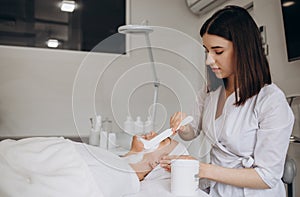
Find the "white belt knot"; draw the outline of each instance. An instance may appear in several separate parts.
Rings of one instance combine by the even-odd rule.
[[[254,159],[250,156],[243,158],[241,162],[242,162],[243,167],[248,168],[252,167],[254,163]]]

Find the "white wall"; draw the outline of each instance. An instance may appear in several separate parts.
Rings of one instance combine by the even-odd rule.
[[[277,84],[287,95],[300,94],[300,61],[288,62],[285,42],[283,22],[281,9],[280,0],[263,0],[265,1],[257,0],[229,0],[224,4],[201,17],[199,17],[187,11],[185,0],[154,0],[150,1],[144,0],[131,0],[133,9],[132,16],[134,24],[147,19],[151,25],[157,25],[175,28],[191,36],[200,42],[199,30],[204,21],[209,17],[218,9],[227,5],[236,5],[245,7],[246,6],[253,2],[253,11],[252,15],[259,26],[264,25],[266,26],[267,42],[269,49],[269,53],[268,57],[270,65],[273,82]],[[299,130],[297,133],[293,132],[298,136]],[[165,13],[162,15],[157,13]]]
[[[257,0],[229,0],[224,4],[219,7],[231,4],[235,5],[244,6],[252,2],[254,6],[254,16],[256,21],[259,26],[264,25],[266,26],[267,38],[267,43],[269,46],[269,59],[273,81],[284,90],[286,94],[290,95],[291,94],[300,93],[299,83],[300,84],[300,61],[288,62],[284,34],[283,21],[280,4],[280,0],[263,0],[265,1]],[[198,17],[187,11],[185,0],[154,0],[150,1],[144,0],[131,0],[133,5],[133,14],[132,12],[133,22],[138,23],[143,20],[147,19],[151,25],[158,25],[175,28],[192,36],[200,41],[199,35],[199,30],[204,21],[218,8],[201,17]],[[158,13],[163,13],[162,15]]]
[[[263,1],[255,0],[254,7],[255,15],[259,25],[266,25],[267,37],[267,42],[269,46],[269,59],[273,81],[281,87],[287,95],[300,93],[300,76],[299,78],[300,70],[300,61],[288,62],[287,57],[286,45],[285,43],[283,21],[282,14],[280,4],[280,0],[267,0]]]
[[[152,101],[152,86],[147,83],[152,81],[152,74],[148,64],[148,58],[144,38],[141,36],[129,37],[131,53],[125,56],[106,54],[91,54],[80,52],[0,46],[1,71],[0,76],[0,136],[60,135],[78,135],[77,127],[80,135],[88,135],[89,123],[88,118],[97,113],[114,120],[113,130],[121,130],[120,127],[127,114],[128,108],[133,116],[141,115],[144,121],[147,115],[148,108]],[[199,30],[202,23],[211,13],[200,18],[190,12],[187,8],[184,0],[130,0],[130,23],[138,24],[147,19],[150,25],[168,27],[169,29],[156,27],[154,32],[150,34],[155,60],[157,62],[159,78],[163,83],[159,93],[159,100],[166,109],[160,108],[159,127],[166,127],[169,115],[182,107],[186,112],[191,109],[191,100],[202,81],[203,69],[203,50],[200,43]],[[300,61],[288,63],[285,46],[282,17],[280,7],[280,0],[254,0],[254,15],[258,24],[266,26],[269,49],[269,58],[273,79],[287,94],[300,93],[299,83]],[[250,0],[236,1],[232,0],[227,4],[247,5]],[[133,93],[127,102],[128,91],[125,87],[130,88]],[[140,80],[136,83],[127,82],[126,78]],[[126,106],[117,106],[124,101]],[[75,96],[72,98],[73,87]]]
[[[0,97],[0,136],[61,135],[88,135],[90,126],[89,118],[96,114],[111,118],[114,123],[113,127],[114,131],[120,131],[128,111],[134,118],[139,115],[144,121],[148,114],[148,109],[152,102],[153,92],[153,87],[151,83],[153,79],[148,56],[145,46],[145,40],[143,36],[130,36],[129,41],[129,54],[125,55],[101,54],[56,50],[1,46],[0,50],[1,66],[0,89],[2,93]],[[155,27],[155,31],[150,35],[159,78],[161,85],[159,92],[159,99],[158,120],[157,130],[167,126],[169,115],[181,109],[185,111],[191,110],[192,106],[191,100],[193,100],[202,78],[203,68],[197,66],[203,60],[203,52],[199,57],[195,52],[201,51],[202,47],[190,37],[177,31]],[[187,11],[184,7],[178,8]],[[136,10],[132,8],[132,13]]]
[[[72,85],[76,71],[85,54],[81,53],[27,48],[0,46],[1,69],[0,86],[1,93],[0,100],[0,130],[1,136],[30,135],[35,135],[52,132],[56,134],[62,131],[66,131],[72,133],[73,130],[71,94],[72,96]]]

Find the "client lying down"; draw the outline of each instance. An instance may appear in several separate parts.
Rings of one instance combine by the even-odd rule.
[[[8,139],[0,142],[0,168],[1,172],[0,187],[0,196],[7,196],[16,197],[21,195],[25,197],[40,196],[43,194],[50,196],[78,197],[85,196],[93,197],[110,196],[122,196],[139,192],[140,188],[140,180],[144,180],[148,179],[153,180],[170,177],[170,174],[158,165],[158,162],[163,155],[170,154],[179,155],[186,154],[186,150],[183,145],[169,138],[160,143],[157,149],[150,151],[145,151],[141,143],[135,135],[132,140],[132,145],[130,151],[122,157],[120,157],[106,150],[93,146],[82,143],[75,142],[59,137],[41,137],[27,138],[20,140],[14,140]],[[153,132],[143,137],[146,139],[151,139],[157,134]]]
[[[160,168],[158,164],[162,157],[169,154],[174,155],[179,152],[183,154],[187,154],[187,151],[184,146],[171,138],[167,138],[161,142],[158,147],[154,150],[150,150],[146,151],[144,148],[143,143],[139,140],[137,136],[133,136],[131,147],[130,151],[124,155],[124,158],[135,171],[139,179],[139,180],[143,180],[153,169],[160,172],[155,172],[161,176],[165,175],[165,171]],[[152,131],[147,134],[142,136],[145,140],[150,140],[158,134]]]

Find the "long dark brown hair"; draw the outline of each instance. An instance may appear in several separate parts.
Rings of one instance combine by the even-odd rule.
[[[259,93],[260,90],[264,85],[272,83],[268,60],[265,55],[263,50],[260,32],[255,22],[248,12],[244,8],[236,6],[227,6],[213,14],[202,26],[200,32],[201,38],[205,33],[219,36],[233,43],[235,63],[234,68],[234,72],[235,76],[234,83],[236,101],[235,105],[238,106],[243,105],[247,99]],[[215,79],[217,82],[216,76],[208,70],[208,84],[213,84]],[[216,84],[211,86],[211,88],[207,91],[214,91],[217,85]],[[237,92],[237,88],[239,88],[238,94]],[[226,85],[226,79],[224,81]]]

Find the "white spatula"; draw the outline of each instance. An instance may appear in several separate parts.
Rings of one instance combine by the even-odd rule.
[[[173,132],[171,128],[168,129],[162,132],[158,135],[150,140],[146,140],[142,138],[140,138],[141,142],[144,144],[144,148],[148,150],[153,148],[159,145],[160,142],[169,137],[173,134]],[[192,122],[193,121],[193,117],[192,116],[188,116],[184,119],[183,119],[179,125],[176,130],[177,130],[182,126],[186,125]]]

